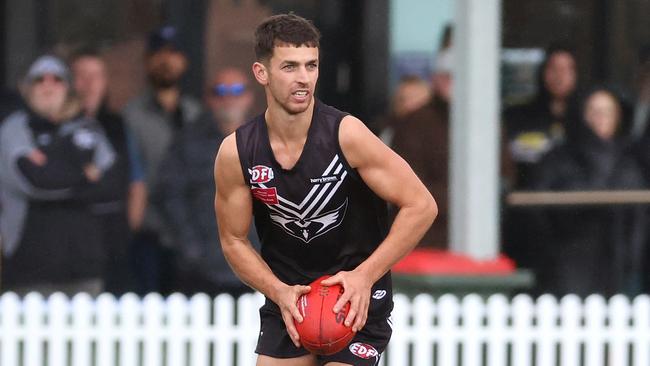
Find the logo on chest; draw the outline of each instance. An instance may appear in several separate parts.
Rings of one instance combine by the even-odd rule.
[[[278,226],[288,234],[306,243],[324,234],[337,227],[343,222],[348,206],[348,198],[337,194],[342,184],[346,180],[347,172],[337,154],[319,178],[311,178],[309,182],[296,181],[297,187],[268,187],[264,184],[273,178],[273,173],[270,168],[258,165],[249,170],[251,177],[251,192],[253,197],[266,205],[271,222]],[[301,202],[297,203],[282,196],[277,190],[284,189],[302,189],[306,183],[309,190]],[[256,176],[252,175],[257,171]]]
[[[266,183],[270,181],[274,178],[274,173],[272,168],[262,165],[257,165],[252,168],[249,168],[248,170],[251,177],[250,182],[252,184]]]

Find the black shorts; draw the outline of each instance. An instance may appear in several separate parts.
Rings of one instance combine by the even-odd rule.
[[[336,354],[326,356],[316,355],[319,365],[323,365],[329,362],[339,362],[357,366],[373,366],[378,365],[380,357],[390,340],[392,330],[389,317],[384,317],[368,320],[363,329],[359,330],[348,346]],[[310,353],[302,347],[298,348],[294,345],[287,331],[280,313],[264,308],[260,309],[261,328],[256,349],[257,354],[264,355],[275,358],[293,358],[303,356]]]

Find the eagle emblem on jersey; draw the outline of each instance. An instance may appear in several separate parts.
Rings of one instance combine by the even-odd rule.
[[[277,213],[272,212],[270,215],[272,221],[282,227],[289,234],[308,243],[314,238],[319,236],[336,227],[341,223],[347,209],[348,200],[346,199],[344,203],[336,209],[315,217],[303,219],[285,216]]]
[[[343,222],[348,206],[348,197],[336,208],[323,212],[347,176],[347,172],[336,154],[329,165],[323,173],[321,177],[336,177],[336,179],[326,180],[328,183],[320,183],[313,185],[301,203],[296,203],[284,197],[278,191],[277,196],[277,203],[263,202],[269,210],[269,216],[272,222],[281,228],[288,234],[306,243],[320,236],[337,227]],[[252,184],[251,189],[270,189],[263,183]]]

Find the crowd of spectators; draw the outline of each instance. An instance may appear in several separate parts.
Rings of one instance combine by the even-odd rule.
[[[249,118],[253,97],[246,72],[236,68],[221,69],[206,84],[204,102],[186,95],[179,85],[189,64],[175,28],[167,26],[152,32],[148,39],[144,61],[148,86],[120,112],[109,108],[107,91],[110,81],[106,62],[97,50],[83,48],[64,58],[47,54],[35,60],[22,80],[19,92],[3,91],[0,130],[0,230],[2,253],[0,288],[20,294],[37,291],[47,295],[57,291],[72,295],[80,291],[95,295],[105,291],[117,295],[133,292],[143,295],[150,292],[193,294],[199,292],[211,294],[228,293],[236,296],[250,290],[237,279],[221,254],[213,208],[214,195],[213,164],[221,140]]]
[[[3,90],[0,99],[0,231],[2,243],[1,289],[22,294],[35,290],[47,294],[58,291],[71,295],[82,290],[91,294],[137,292],[231,294],[237,296],[250,290],[234,276],[221,252],[213,207],[214,190],[213,162],[221,140],[250,118],[254,95],[246,71],[235,67],[221,69],[206,82],[202,101],[185,94],[180,85],[189,64],[174,27],[163,27],[149,36],[144,62],[148,86],[120,112],[109,109],[107,63],[95,49],[81,49],[64,60],[52,55],[41,56],[29,67],[18,92]],[[636,90],[632,99],[613,86],[578,81],[579,62],[569,46],[549,46],[538,71],[538,92],[528,101],[502,111],[502,178],[504,190],[547,191],[636,190],[650,187],[650,49],[640,52]],[[520,208],[503,206],[503,251],[521,267],[532,268],[537,276],[533,292],[557,294],[624,293],[632,295],[650,290],[647,206],[625,205]],[[448,213],[450,105],[452,94],[453,47],[450,28],[435,59],[430,80],[406,74],[396,87],[390,110],[381,123],[381,138],[410,164],[438,201],[440,214],[419,245],[442,250],[448,249]],[[258,243],[253,229],[251,240]]]

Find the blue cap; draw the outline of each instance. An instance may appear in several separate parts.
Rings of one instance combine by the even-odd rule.
[[[177,51],[181,51],[181,44],[178,36],[178,32],[176,28],[172,26],[165,26],[150,33],[148,41],[148,49],[147,47],[149,53],[154,53],[158,51],[163,48],[169,48],[173,49]]]
[[[67,67],[63,61],[57,57],[50,55],[44,55],[35,60],[30,67],[25,77],[25,82],[31,83],[38,78],[48,74],[50,75],[54,75],[68,82],[69,82],[69,72]]]

